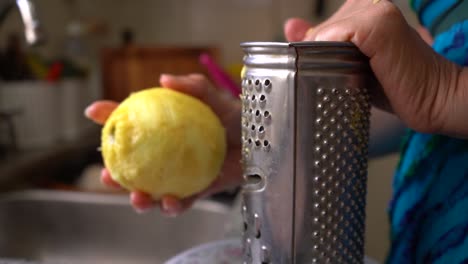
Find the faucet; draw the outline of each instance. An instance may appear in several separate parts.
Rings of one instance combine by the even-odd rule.
[[[31,0],[0,0],[0,25],[2,25],[4,21],[10,12],[16,6],[20,13],[24,28],[24,33],[26,41],[30,46],[34,46],[39,45],[43,43],[45,38],[43,33],[42,28],[37,16],[34,4]],[[13,123],[12,118],[16,113],[9,111],[4,111],[0,108],[0,121],[5,121],[7,124],[11,142],[11,149],[7,150],[16,151],[17,149],[15,133],[15,128]],[[0,144],[0,152],[2,151],[2,147]]]
[[[0,0],[0,25],[1,25],[11,10],[16,6],[20,13],[23,22],[24,28],[24,32],[27,43],[32,46],[41,44],[44,39],[44,34],[42,31],[41,25],[39,21],[35,10],[35,6],[32,0]]]

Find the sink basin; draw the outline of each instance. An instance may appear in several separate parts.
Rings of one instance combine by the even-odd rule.
[[[176,218],[163,217],[157,209],[145,214],[136,214],[129,205],[128,196],[123,195],[52,191],[25,191],[0,196],[0,258],[31,260],[43,263],[101,263],[126,264],[161,263],[183,251],[198,245],[212,241],[226,238],[231,216],[228,206],[209,200],[202,200],[195,204],[193,208]]]

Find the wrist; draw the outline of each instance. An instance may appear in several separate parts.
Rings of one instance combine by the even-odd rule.
[[[448,98],[445,99],[443,120],[440,127],[441,133],[455,137],[462,138],[468,138],[468,67],[463,67],[453,64],[449,76],[448,87],[440,87],[441,89],[448,88],[449,93],[445,93]]]

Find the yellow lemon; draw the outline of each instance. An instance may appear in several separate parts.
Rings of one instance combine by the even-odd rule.
[[[246,69],[244,65],[241,70],[240,75],[241,79],[243,79],[245,77]]]
[[[137,190],[150,194],[154,199],[158,199],[163,195],[173,195],[179,198],[184,198],[199,192],[203,190],[213,182],[219,173],[226,154],[226,143],[225,130],[217,116],[208,106],[196,98],[167,88],[150,88],[133,93],[120,104],[112,113],[103,127],[101,137],[101,149],[105,165],[114,180],[130,191]]]

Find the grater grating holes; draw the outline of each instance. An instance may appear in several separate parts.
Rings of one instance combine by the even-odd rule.
[[[316,231],[312,234],[319,240],[325,238],[326,244],[325,251],[335,256],[344,250],[336,250],[336,242],[340,240],[346,241],[345,252],[356,251],[357,247],[349,240],[362,241],[360,235],[364,229],[363,214],[361,210],[365,200],[361,197],[365,192],[365,182],[356,178],[358,173],[365,173],[364,158],[357,159],[353,158],[356,153],[362,154],[366,148],[367,132],[363,133],[360,137],[356,137],[352,126],[358,131],[366,128],[367,118],[358,119],[358,124],[353,117],[353,109],[363,107],[359,105],[351,107],[347,102],[343,102],[345,98],[339,89],[324,87],[320,87],[315,91],[320,98],[316,106],[317,110],[316,122],[324,133],[315,133],[317,144],[314,148],[316,155],[324,161],[333,161],[321,163],[316,161],[315,166],[322,172],[317,178],[321,191],[316,193],[324,193],[329,195],[317,197],[324,198],[326,203],[316,204],[323,209],[314,220],[319,227],[328,226],[330,233],[321,233]],[[366,97],[353,95],[354,90],[347,89],[345,93],[357,98],[358,104],[361,97],[364,104]],[[355,258],[346,254],[344,259],[340,258],[339,262],[356,262]],[[346,199],[342,200],[338,197],[351,192],[354,196],[346,195]],[[348,212],[347,219],[342,217],[343,212]],[[319,258],[321,262],[326,262],[327,258]],[[338,154],[337,150],[344,151],[343,155]],[[331,130],[341,133],[326,133]],[[330,114],[332,109],[336,116]],[[354,111],[362,115],[366,113]],[[340,243],[338,247],[344,248]],[[332,184],[324,184],[325,181]]]
[[[264,108],[266,105],[266,96],[262,94],[259,99],[259,103],[261,108]]]
[[[247,153],[251,152],[251,156],[257,151],[263,150],[266,151],[270,150],[272,143],[268,133],[269,127],[271,123],[272,116],[268,108],[269,99],[267,93],[271,91],[273,84],[269,78],[256,78],[248,77],[243,79],[243,96],[241,97],[243,101],[243,129],[242,131],[244,148],[243,149],[243,158],[247,159]],[[262,243],[262,232],[257,225],[260,219],[258,214],[253,214],[255,218],[244,218],[245,224],[244,228],[248,230],[245,235],[250,237],[246,243],[251,251],[253,246],[257,247],[256,241],[253,245],[255,239]],[[260,259],[252,259],[253,255],[249,252],[249,257],[245,259],[246,263],[271,263],[270,257],[264,257],[269,255],[266,245],[259,244],[262,251],[260,255]]]
[[[244,143],[253,146],[258,150],[261,146],[267,152],[270,148],[270,143],[266,138],[265,140],[267,129],[261,123],[263,117],[266,125],[268,124],[271,118],[270,112],[257,109],[257,105],[265,109],[267,101],[267,96],[264,94],[248,94],[247,90],[252,91],[251,87],[256,86],[255,91],[260,91],[263,85],[266,91],[271,88],[272,84],[269,78],[262,80],[258,79],[244,78],[243,83],[243,96],[240,97],[244,100],[244,107],[243,112],[246,117],[243,117],[243,123],[246,128],[251,128],[250,137],[247,137],[243,130]],[[259,125],[258,127],[249,123],[254,119]]]
[[[258,149],[261,145],[261,141],[259,140],[255,140],[255,145]]]

